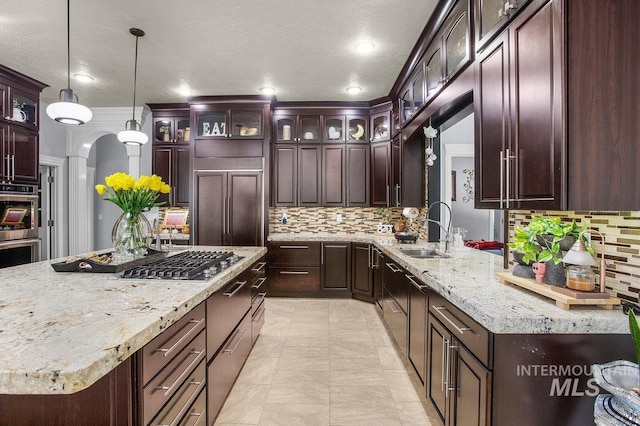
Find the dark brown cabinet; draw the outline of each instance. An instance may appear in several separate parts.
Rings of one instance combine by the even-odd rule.
[[[404,274],[404,270],[392,261],[386,261],[384,265],[383,288],[383,301],[382,305],[383,317],[389,328],[393,337],[403,353],[406,357],[407,352],[408,334],[408,282]]]
[[[445,425],[470,425],[485,426],[491,424],[491,365],[490,348],[491,342],[489,332],[438,294],[434,294],[429,300],[427,335],[427,379],[426,383],[427,397],[433,404]]]
[[[371,145],[371,206],[381,206],[386,207],[390,206],[392,189],[391,182],[392,167],[391,152],[391,142],[382,142],[380,143],[375,143]]]
[[[318,294],[320,290],[321,272],[321,244],[317,242],[294,242],[268,242],[269,259],[268,290],[270,295],[275,296],[300,295]]]
[[[443,32],[444,74],[447,80],[451,79],[459,71],[472,60],[469,8],[469,2],[466,0],[459,0],[451,11],[449,16],[443,25]]]
[[[387,258],[383,255],[382,251],[377,248],[373,247],[372,250],[372,258],[373,266],[372,264],[373,278],[372,277],[373,285],[373,294],[374,300],[378,308],[382,310],[383,294],[383,290],[384,266]]]
[[[40,93],[47,85],[32,79],[6,67],[0,65],[0,183],[21,183],[34,184],[39,181],[39,138],[38,134],[39,120],[39,101]]]
[[[157,144],[152,147],[152,172],[160,177],[172,188],[168,194],[161,194],[158,198],[158,202],[166,202],[168,206],[189,206],[190,191],[189,182],[191,174],[190,171],[190,150],[188,145],[178,145],[174,146],[163,144]]]
[[[273,178],[272,182],[273,204],[277,206],[321,206],[321,175],[322,153],[320,145],[303,145],[299,146],[280,144],[273,146]]]
[[[371,124],[370,132],[371,136],[370,141],[373,142],[379,142],[386,141],[390,139],[392,130],[391,125],[391,111],[387,110],[382,112],[372,113],[370,118]]]
[[[346,144],[346,207],[368,207],[370,204],[370,146],[367,144],[356,145]]]
[[[326,145],[322,146],[322,169],[321,173],[322,179],[322,206],[344,206],[346,200],[345,193],[346,187],[345,182],[346,166],[345,168],[346,152],[346,145],[343,144],[339,145]]]
[[[409,320],[408,358],[422,383],[424,383],[426,376],[426,354],[427,320],[428,298],[428,286],[422,283],[412,275],[406,273],[405,276],[409,285],[409,303],[408,322]]]
[[[274,142],[279,143],[294,143],[298,142],[305,143],[318,143],[322,139],[320,123],[320,115],[288,113],[281,113],[274,116],[274,131],[275,133]]]
[[[352,269],[351,273],[352,285],[352,295],[357,298],[362,298],[367,301],[371,301],[373,297],[373,275],[372,262],[373,248],[371,245],[362,243],[352,243]]]
[[[153,114],[153,143],[162,143],[189,144],[191,133],[189,111],[188,105],[160,104],[149,104]]]
[[[563,208],[563,125],[562,48],[563,42],[560,0],[534,2],[513,20],[507,31],[486,49],[479,58],[474,105],[476,125],[476,208],[559,209]]]
[[[347,242],[323,242],[321,246],[321,291],[328,293],[343,292],[351,292],[351,243]]]
[[[38,135],[37,131],[30,130],[17,126],[0,123],[0,149],[2,156],[2,161],[0,165],[0,178],[2,182],[15,183],[37,183],[39,179],[39,150]]]
[[[241,171],[219,172],[197,171],[195,175],[194,188],[194,225],[195,244],[204,245],[218,245],[261,246],[263,241],[262,228],[262,171]]]
[[[523,9],[530,0],[477,0],[473,2],[475,6],[475,44],[478,51],[482,49],[486,43],[502,29],[521,10]]]

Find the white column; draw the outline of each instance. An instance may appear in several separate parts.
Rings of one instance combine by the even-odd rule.
[[[87,159],[92,145],[101,137],[108,134],[115,134],[124,129],[125,124],[131,117],[131,108],[92,108],[93,118],[89,123],[78,127],[67,127],[66,153],[69,159],[69,255],[83,254],[92,250],[92,240],[93,230],[89,228],[91,222],[87,216],[88,212],[92,210],[93,198],[88,199],[87,185],[93,186],[93,182],[88,182],[87,175]],[[127,153],[129,160],[129,168],[128,173],[137,177],[140,173],[140,166],[141,150],[139,146],[127,146]],[[136,108],[136,116],[141,116],[141,127],[148,114],[149,108]]]

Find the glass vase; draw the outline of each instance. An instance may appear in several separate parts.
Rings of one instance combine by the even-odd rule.
[[[146,217],[142,214],[135,214],[124,212],[117,220],[114,225],[112,232],[112,239],[114,246],[116,259],[121,262],[128,261],[144,257],[147,253],[152,236],[152,229],[150,224]]]

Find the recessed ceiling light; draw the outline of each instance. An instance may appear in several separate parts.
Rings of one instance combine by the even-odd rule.
[[[190,96],[193,94],[193,90],[186,86],[183,86],[179,88],[178,87],[177,91],[180,95],[185,96]]]
[[[360,93],[362,92],[362,88],[357,86],[351,86],[346,89],[346,91],[350,94],[355,95]]]
[[[86,83],[93,81],[94,81],[94,78],[92,76],[85,74],[78,73],[73,75],[75,79],[81,82]]]
[[[372,52],[370,51],[374,50],[375,46],[372,42],[364,41],[366,42],[360,42],[355,45],[356,52],[357,51],[363,53]]]
[[[276,89],[272,87],[264,86],[266,87],[261,87],[260,90],[264,95],[273,95],[276,91]]]

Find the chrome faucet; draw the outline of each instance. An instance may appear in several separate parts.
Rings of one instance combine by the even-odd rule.
[[[449,253],[450,249],[449,248],[450,243],[452,234],[451,233],[451,224],[452,212],[450,206],[446,202],[440,201],[435,201],[428,206],[426,216],[427,216],[424,223],[424,228],[426,229],[428,228],[427,224],[430,222],[437,224],[445,233],[445,241],[444,239],[445,247],[445,253]],[[447,228],[444,228],[440,222],[436,220],[429,218],[429,214],[433,206],[438,204],[442,204],[448,209],[449,213],[449,220]]]

